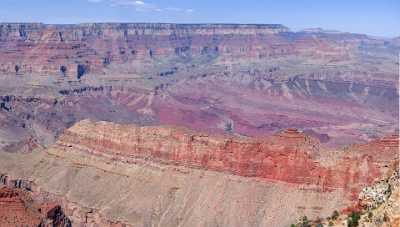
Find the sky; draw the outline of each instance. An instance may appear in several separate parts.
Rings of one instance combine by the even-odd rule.
[[[0,0],[0,22],[39,22],[53,24],[65,24],[95,22],[152,22],[175,23],[241,23],[272,24],[282,24],[295,31],[307,28],[321,28],[340,31],[367,34],[375,36],[390,37],[400,36],[400,0]]]

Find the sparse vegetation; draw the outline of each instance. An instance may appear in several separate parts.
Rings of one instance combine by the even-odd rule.
[[[308,216],[303,216],[300,224],[300,227],[311,227],[311,225],[307,217]]]
[[[359,224],[360,214],[357,212],[353,212],[349,215],[348,220],[347,226],[350,227],[357,227]]]

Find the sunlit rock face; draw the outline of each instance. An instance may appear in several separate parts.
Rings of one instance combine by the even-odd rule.
[[[329,156],[331,164],[325,163],[318,158],[329,152],[321,149],[317,139],[309,137],[295,129],[289,129],[271,137],[263,139],[241,138],[233,136],[211,135],[199,134],[186,129],[163,126],[140,127],[133,125],[122,125],[104,122],[94,122],[86,120],[80,122],[69,129],[62,135],[56,145],[60,149],[71,150],[75,149],[101,156],[108,156],[128,162],[135,162],[135,158],[152,160],[156,162],[179,165],[210,170],[223,172],[246,177],[255,177],[297,184],[314,185],[319,191],[329,191],[340,188],[346,191],[348,198],[353,200],[357,198],[359,190],[372,182],[387,171],[383,166],[390,166],[395,159],[399,145],[398,136],[392,136],[361,145],[355,145],[335,155]]]

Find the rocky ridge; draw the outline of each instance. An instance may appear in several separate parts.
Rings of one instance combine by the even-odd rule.
[[[20,226],[61,227],[84,226],[98,226],[121,227],[128,227],[129,225],[118,222],[114,222],[107,219],[102,216],[94,209],[83,207],[71,202],[64,198],[48,192],[39,187],[33,181],[25,179],[17,179],[5,174],[1,174],[0,177],[0,225],[5,227],[10,226]]]
[[[219,171],[247,177],[255,177],[281,181],[298,184],[315,185],[319,191],[327,191],[339,188],[346,190],[353,199],[363,187],[370,184],[387,170],[382,166],[389,165],[395,159],[399,145],[398,136],[392,136],[363,145],[355,145],[343,153],[331,158],[334,164],[330,166],[318,161],[318,157],[322,152],[317,141],[294,129],[289,129],[269,138],[262,139],[242,138],[234,136],[223,136],[198,134],[186,129],[170,127],[140,127],[132,125],[120,125],[112,123],[84,120],[66,130],[56,143],[56,147],[67,152],[71,150],[79,150],[96,155],[107,156],[127,162],[135,162],[136,158],[154,161],[158,162]]]

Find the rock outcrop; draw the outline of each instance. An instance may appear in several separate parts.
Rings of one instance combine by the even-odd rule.
[[[269,138],[260,139],[242,138],[236,136],[208,135],[195,133],[187,129],[164,126],[159,127],[155,126],[140,127],[133,125],[123,125],[105,122],[93,122],[85,119],[64,132],[56,144],[59,149],[63,149],[67,152],[74,149],[131,163],[135,163],[135,159],[143,159],[168,164],[172,164],[224,172],[247,177],[254,177],[282,181],[290,183],[312,185],[316,186],[317,190],[328,191],[339,188],[345,189],[348,193],[349,198],[354,200],[362,188],[370,184],[385,172],[383,165],[388,165],[397,158],[396,153],[399,146],[398,136],[394,136],[372,142],[367,145],[359,145],[332,158],[333,165],[327,165],[319,161],[317,156],[322,155],[317,141],[294,129],[289,129]]]
[[[399,226],[400,222],[400,189],[399,191],[400,182],[398,164],[394,163],[395,165],[391,166],[391,170],[387,172],[388,175],[383,177],[372,185],[365,188],[360,192],[357,204],[358,207],[353,211],[347,210],[343,213],[339,213],[338,211],[334,211],[332,215],[324,219],[319,219],[310,221],[303,217],[301,219],[295,226],[304,226],[305,222],[309,226],[330,226],[334,227],[349,226],[374,227],[390,227]]]
[[[126,227],[129,225],[115,221],[108,220],[101,215],[95,209],[79,206],[61,197],[43,190],[33,182],[25,179],[15,179],[5,174],[0,174],[0,226],[8,227],[21,226],[60,227],[85,226],[98,226],[121,227]]]
[[[64,214],[60,206],[53,202],[42,201],[35,199],[32,192],[19,188],[12,188],[5,186],[1,186],[0,191],[0,225],[5,227],[22,226],[65,227],[72,227],[71,223],[68,218]]]
[[[20,226],[24,225],[33,226],[37,226],[41,223],[40,214],[38,211],[35,212],[27,208],[19,193],[15,190],[5,187],[0,187],[0,220],[1,226]]]

